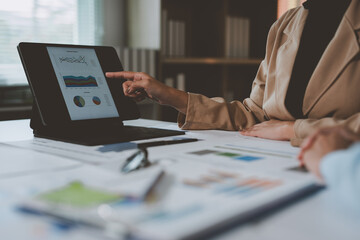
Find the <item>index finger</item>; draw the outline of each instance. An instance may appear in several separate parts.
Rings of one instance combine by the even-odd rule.
[[[313,135],[312,135],[305,139],[305,140],[300,147],[305,150],[311,147],[318,135],[319,134],[315,134]]]
[[[305,152],[310,149],[316,140],[320,133],[319,129],[318,131],[306,138],[302,145],[299,153],[297,157],[300,161],[301,162],[303,161],[303,157]]]
[[[137,75],[137,72],[125,71],[121,71],[123,72],[106,72],[106,77],[111,78],[115,78],[124,79],[133,80],[135,76],[136,73]]]

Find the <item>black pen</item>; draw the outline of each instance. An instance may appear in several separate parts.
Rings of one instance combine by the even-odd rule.
[[[185,143],[198,141],[198,139],[194,138],[182,138],[184,139],[168,140],[164,140],[149,142],[141,143],[137,144],[138,148],[141,149],[147,148],[150,147],[166,145],[175,144]]]

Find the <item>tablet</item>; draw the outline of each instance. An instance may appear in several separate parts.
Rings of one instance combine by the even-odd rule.
[[[111,122],[118,122],[124,120],[135,119],[139,117],[139,112],[136,103],[124,96],[122,89],[122,81],[115,79],[107,79],[104,72],[114,72],[123,70],[121,63],[114,48],[110,47],[69,45],[34,43],[20,43],[18,46],[19,53],[32,91],[34,95],[35,104],[39,110],[42,123],[45,126],[97,124],[111,124]]]
[[[106,78],[104,73],[123,71],[122,65],[114,48],[101,46],[87,46],[58,44],[28,43],[23,42],[18,45],[18,49],[27,78],[34,97],[33,111],[30,125],[36,137],[41,137],[87,145],[97,145],[177,135],[183,135],[184,131],[179,131],[151,128],[124,126],[122,121],[139,118],[140,114],[136,103],[124,95],[122,87],[123,80]]]

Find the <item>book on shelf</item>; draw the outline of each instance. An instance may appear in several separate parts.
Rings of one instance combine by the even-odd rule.
[[[156,78],[156,69],[157,65],[156,62],[157,64],[156,57],[156,52],[155,50],[152,50],[148,51],[148,59],[147,63],[148,71],[149,75]]]
[[[181,20],[169,19],[168,15],[166,10],[162,11],[161,29],[162,27],[161,36],[162,55],[168,57],[184,57],[186,50],[186,26],[185,21]]]
[[[172,57],[170,56],[175,56],[175,29],[174,25],[175,25],[173,20],[169,20],[167,30],[168,28],[168,38],[167,36],[168,44],[168,53],[167,51],[166,56]]]
[[[176,77],[176,85],[177,89],[182,91],[186,91],[185,75],[184,73],[178,73]]]
[[[250,57],[250,50],[249,52],[250,48],[250,20],[249,18],[245,18],[244,21],[245,26],[244,29],[244,56],[246,57]]]
[[[241,36],[240,25],[240,21],[238,21],[238,18],[232,18],[231,21],[233,21],[233,25],[232,23],[233,28],[231,32],[232,34],[232,39],[233,37],[232,43],[233,45],[231,46],[232,50],[231,53],[231,57],[238,57],[240,47],[241,43]]]
[[[148,55],[148,51],[145,50],[147,49],[140,49],[140,68],[139,68],[141,72],[145,72],[141,70],[150,70],[148,69],[147,68],[147,62],[149,61],[148,58],[147,53]]]
[[[116,49],[124,69],[124,71],[144,72],[146,73],[153,77],[156,77],[156,66],[157,68],[156,59],[157,51],[153,49],[135,48],[126,48],[116,47]]]
[[[242,17],[237,17],[227,16],[225,20],[225,56],[231,58],[249,58],[250,38],[250,19]]]
[[[232,46],[232,41],[233,39],[231,37],[231,29],[233,28],[231,24],[234,22],[232,21],[230,16],[226,16],[225,25],[225,55],[226,57],[230,57],[231,55],[231,50],[232,50],[230,46]]]
[[[186,35],[185,26],[185,22],[181,21],[180,20],[179,25],[180,30],[179,28],[180,35],[179,42],[179,55],[183,57],[185,57],[186,54],[185,49]]]
[[[166,77],[164,80],[164,84],[170,87],[176,88],[182,91],[186,91],[186,78],[184,73],[179,73],[174,77]]]
[[[138,55],[139,51],[134,49],[132,49],[131,52],[132,53],[131,58],[131,65],[132,69],[131,70],[135,72],[139,72],[139,64],[140,58],[139,60]]]
[[[123,50],[123,54],[125,55],[121,56],[120,55],[120,60],[122,60],[122,62],[124,70],[130,69],[130,49],[126,48]]]
[[[175,87],[174,78],[168,77],[167,79],[166,77],[164,81],[165,85],[166,85],[170,87]]]
[[[161,55],[166,55],[168,47],[167,42],[167,23],[167,12],[166,10],[162,10],[161,17]]]

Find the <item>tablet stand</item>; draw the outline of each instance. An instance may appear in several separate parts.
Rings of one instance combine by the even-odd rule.
[[[82,127],[65,125],[63,126],[47,126],[42,123],[40,112],[36,104],[33,104],[30,123],[30,127],[33,129],[33,133],[35,137],[48,138],[46,139],[58,140],[66,142],[76,143],[86,145],[95,145],[93,144],[87,144],[82,141],[76,140],[80,137],[84,138],[89,135],[89,127],[87,126]],[[110,129],[115,132],[114,128],[123,128],[123,124],[120,120],[116,126],[113,125],[100,128],[95,129],[97,130],[92,131],[92,135],[94,135],[94,132],[106,131],[110,131]]]
[[[33,130],[34,136],[43,138],[91,146],[127,142],[138,140],[172,136],[185,134],[184,131],[171,130],[148,127],[128,126],[124,126],[121,120],[112,123],[94,127],[94,125],[87,125],[80,126],[80,124],[75,125],[48,126],[44,125],[39,111],[35,103],[33,106],[32,114],[30,126]]]

